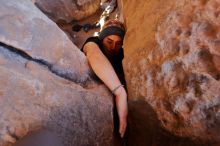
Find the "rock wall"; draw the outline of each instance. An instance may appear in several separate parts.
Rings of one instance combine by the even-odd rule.
[[[127,1],[123,0],[123,9],[124,17],[127,29],[124,46],[125,58],[123,62],[128,90],[129,98],[129,120],[128,145],[216,145],[220,145],[220,80],[220,57],[219,53],[220,49],[220,17],[219,13],[220,7],[220,2],[217,0],[181,0],[155,1],[153,0],[136,2],[135,0]]]
[[[61,138],[64,145],[69,146],[77,145],[81,146],[88,145],[111,145],[113,138],[112,139],[113,127],[113,115],[112,110],[113,106],[111,97],[106,94],[98,94],[85,89],[78,85],[57,76],[52,73],[46,68],[32,61],[27,60],[18,54],[12,52],[5,47],[0,46],[0,69],[1,73],[0,78],[1,82],[0,87],[0,105],[1,109],[0,114],[0,146],[10,146],[29,132],[39,129],[47,129],[54,132]],[[101,91],[104,92],[103,88]]]
[[[59,28],[38,9],[33,4],[30,0],[0,0],[0,81],[0,146],[10,146],[29,132],[39,129],[49,129],[60,136],[65,146],[70,146],[74,145],[81,146],[89,145],[93,146],[112,145],[113,137],[113,103],[111,94],[105,86],[99,81],[92,74],[85,57]]]
[[[25,53],[33,59],[40,61],[49,67],[51,71],[55,73],[60,76],[67,78],[75,82],[86,84],[86,82],[90,78],[90,70],[84,55],[71,42],[63,31],[59,29],[59,27],[35,7],[31,1],[12,1],[0,0],[0,16],[1,20],[0,27],[0,42],[13,47]],[[79,58],[76,61],[75,58]]]
[[[80,20],[89,16],[95,13],[100,7],[100,0],[34,0],[34,2],[38,8],[39,8],[49,17],[54,21],[58,23],[61,22],[69,23],[70,22],[73,20]]]

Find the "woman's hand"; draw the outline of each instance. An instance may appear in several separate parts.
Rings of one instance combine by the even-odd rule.
[[[119,118],[119,132],[122,139],[124,135],[126,130],[127,124],[128,107],[127,104],[127,95],[125,90],[124,87],[120,87],[115,93],[116,97],[116,105]]]

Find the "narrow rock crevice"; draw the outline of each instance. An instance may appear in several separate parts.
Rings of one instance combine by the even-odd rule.
[[[86,86],[88,81],[89,81],[89,79],[83,82],[78,80],[77,81],[77,76],[72,73],[67,73],[69,72],[59,70],[54,67],[54,65],[45,60],[41,59],[34,58],[25,52],[21,50],[8,45],[1,42],[0,41],[0,46],[1,46],[9,51],[18,55],[30,61],[32,61],[40,65],[45,67],[51,72],[57,76],[58,76],[65,79],[80,85],[83,87],[85,87]]]

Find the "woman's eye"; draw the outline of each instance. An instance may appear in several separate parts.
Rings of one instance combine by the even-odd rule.
[[[123,44],[121,43],[116,43],[116,46],[121,47],[122,47]]]
[[[113,43],[109,41],[106,43],[111,44]]]
[[[116,46],[117,48],[121,48],[122,46],[122,44],[117,44]]]

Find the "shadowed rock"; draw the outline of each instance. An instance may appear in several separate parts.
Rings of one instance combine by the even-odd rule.
[[[93,14],[99,9],[100,5],[100,0],[35,0],[34,2],[38,8],[42,10],[46,15],[56,22],[67,23],[71,22],[73,20],[79,20],[87,17]]]

